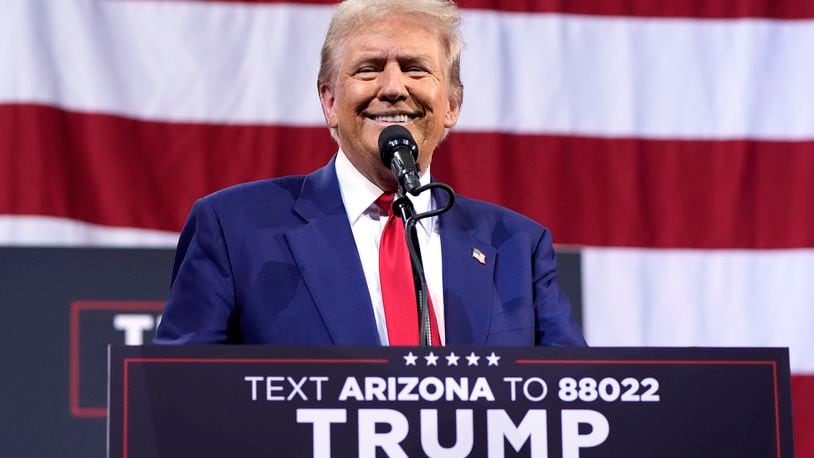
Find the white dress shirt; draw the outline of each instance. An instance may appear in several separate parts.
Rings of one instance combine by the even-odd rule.
[[[379,275],[379,245],[387,217],[381,214],[375,202],[383,191],[361,174],[350,162],[341,149],[337,154],[335,165],[340,191],[361,261],[373,308],[375,320],[382,345],[388,345],[388,336]],[[420,220],[416,229],[423,261],[426,280],[437,322],[442,346],[445,342],[442,262],[440,236],[436,217]],[[435,203],[429,190],[416,197],[408,195],[417,213],[422,213],[435,208]],[[422,185],[430,182],[430,173],[426,169],[420,179]]]

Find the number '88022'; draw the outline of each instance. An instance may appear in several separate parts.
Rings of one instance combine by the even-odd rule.
[[[631,377],[624,378],[621,382],[611,377],[604,378],[598,381],[590,376],[578,380],[570,377],[566,377],[559,380],[559,399],[565,402],[571,402],[579,400],[585,402],[593,402],[599,400],[607,402],[660,402],[659,383],[655,378],[645,378],[640,381]]]

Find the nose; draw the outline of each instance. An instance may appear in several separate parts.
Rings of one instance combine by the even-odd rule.
[[[380,100],[384,100],[390,102],[405,100],[408,96],[405,76],[397,62],[389,62],[380,74],[380,79],[381,83],[378,96]]]

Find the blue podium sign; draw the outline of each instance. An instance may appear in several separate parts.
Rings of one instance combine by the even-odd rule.
[[[108,456],[120,458],[179,457],[293,457],[396,456],[491,457],[514,456],[580,458],[602,457],[719,458],[732,457],[793,458],[787,349],[584,348],[384,347],[186,346],[111,346],[110,351]]]

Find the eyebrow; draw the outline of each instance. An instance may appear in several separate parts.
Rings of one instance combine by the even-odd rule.
[[[379,63],[386,61],[388,57],[386,53],[378,52],[362,52],[355,57],[350,63],[351,67],[355,67],[367,62]],[[424,66],[430,67],[432,60],[425,55],[413,54],[401,54],[396,58],[400,63],[413,64],[420,64]]]

